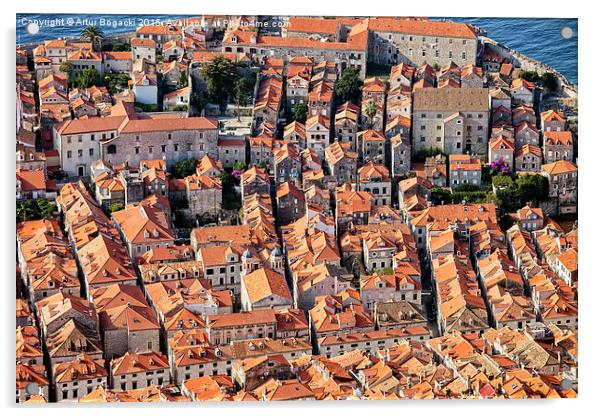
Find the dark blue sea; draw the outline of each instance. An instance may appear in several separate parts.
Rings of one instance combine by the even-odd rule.
[[[577,19],[553,18],[450,18],[449,20],[460,21],[473,24],[487,31],[488,36],[505,45],[551,66],[566,76],[571,81],[577,84],[578,74],[578,23]],[[140,25],[172,21],[187,16],[155,15],[80,15],[58,14],[17,14],[17,43],[22,44],[57,38],[78,36],[82,28],[91,24],[101,27],[105,34],[114,34],[134,31]],[[38,23],[39,32],[35,34],[28,33],[26,24],[33,20]],[[566,39],[561,36],[561,29],[568,26],[572,31],[572,37]]]

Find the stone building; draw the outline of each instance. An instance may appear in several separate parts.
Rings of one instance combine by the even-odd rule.
[[[393,176],[402,175],[410,171],[411,167],[411,145],[409,140],[404,136],[397,134],[390,139],[391,151],[391,172]]]
[[[389,17],[369,18],[368,27],[370,32],[369,51],[369,61],[379,64],[387,65],[405,63],[418,66],[425,62],[443,67],[452,60],[461,65],[476,64],[478,39],[474,28],[467,24],[444,21],[426,21]]]
[[[562,131],[548,130],[543,132],[543,154],[545,163],[552,163],[561,160],[565,160],[572,161],[574,152],[572,132],[568,131]]]
[[[308,102],[310,82],[310,72],[304,68],[298,71],[289,72],[287,76],[286,86],[287,108],[289,111],[293,111],[296,105],[302,103],[307,104]]]
[[[306,124],[306,141],[308,149],[316,153],[316,154],[322,161],[325,156],[325,150],[330,142],[330,118],[320,115],[316,115],[307,119]]]
[[[246,311],[265,309],[273,310],[293,308],[293,300],[284,275],[276,271],[266,268],[260,268],[242,276],[241,284],[241,301],[242,309]]]
[[[103,350],[107,359],[123,355],[127,352],[141,352],[159,350],[160,341],[160,329],[158,321],[153,311],[148,304],[139,286],[114,284],[109,286],[92,290],[90,296],[93,300],[98,312],[103,342]]]
[[[415,327],[423,327],[428,325],[427,319],[421,308],[420,304],[407,300],[405,301],[379,302],[374,304],[373,312],[376,325],[380,329],[399,329]]]
[[[470,153],[483,155],[487,153],[487,143],[489,123],[489,94],[486,88],[422,88],[415,91],[413,107],[413,153],[423,149],[440,149],[448,154]]]
[[[301,184],[302,160],[295,146],[291,144],[286,144],[274,153],[274,162],[275,182],[278,184],[291,181],[299,185]]]
[[[360,77],[364,78],[367,64],[367,53],[368,33],[366,24],[360,22],[349,34],[345,42],[339,41],[331,41],[325,42],[318,39],[310,39],[308,35],[314,35],[313,25],[306,37],[272,36],[262,36],[242,25],[226,32],[224,36],[222,47],[224,52],[231,52],[244,53],[256,59],[279,58],[288,60],[294,57],[306,57],[313,58],[317,61],[322,60],[331,61],[341,70],[347,67],[356,68],[360,71]],[[292,29],[288,26],[287,33]],[[299,30],[306,33],[307,29]]]
[[[386,138],[390,139],[396,135],[400,135],[405,138],[409,138],[410,136],[411,121],[409,117],[398,115],[388,120],[386,124],[384,132]]]
[[[335,177],[338,185],[355,182],[357,171],[357,162],[358,154],[350,150],[350,143],[343,143],[337,140],[335,141],[326,148],[325,155],[326,162],[331,175]]]
[[[276,355],[255,357],[242,360],[235,361],[232,366],[232,380],[243,389],[246,391],[251,391],[259,387],[265,383],[276,380],[290,380],[296,378],[291,364],[281,353]]]
[[[525,145],[539,146],[539,131],[534,124],[524,121],[515,127],[514,133],[515,143],[516,147],[519,148]]]
[[[253,166],[251,168],[244,172],[241,177],[241,193],[243,198],[246,196],[256,193],[261,194],[270,194],[270,181],[269,176],[265,169],[263,169]]]
[[[285,182],[278,185],[276,193],[276,197],[278,212],[278,219],[283,224],[287,224],[296,220],[304,216],[305,214],[305,197],[303,192],[292,182]]]
[[[534,84],[521,78],[517,78],[512,81],[510,88],[510,92],[512,99],[513,105],[522,105],[533,106],[534,94]]]
[[[304,338],[287,338],[282,340],[270,338],[257,338],[246,340],[234,340],[227,344],[216,346],[210,344],[206,331],[199,329],[188,331],[178,331],[169,340],[168,348],[169,360],[173,376],[173,382],[179,385],[184,381],[193,378],[214,374],[231,374],[232,364],[237,360],[248,358],[281,354],[288,359],[298,358],[305,354],[311,354],[312,350],[311,342]]]
[[[174,236],[170,220],[162,209],[141,204],[136,206],[130,205],[124,210],[114,212],[112,215],[116,227],[122,235],[130,256],[133,259],[140,256],[151,249],[170,246],[174,244]]]
[[[468,155],[453,154],[449,156],[449,185],[452,189],[465,184],[477,186],[481,186],[481,163],[479,158],[475,158]]]
[[[186,184],[186,196],[188,203],[188,209],[191,217],[209,215],[213,217],[217,216],[222,207],[222,188],[220,179],[207,176],[192,175],[185,178]]]
[[[348,100],[347,102],[338,107],[335,115],[334,126],[334,135],[336,139],[342,143],[349,143],[351,151],[357,152],[357,148],[356,137],[358,120],[359,108]]]
[[[541,170],[541,166],[543,158],[541,149],[537,146],[527,144],[520,147],[515,150],[515,157],[514,164],[516,172],[538,172]]]
[[[64,362],[53,366],[53,376],[55,400],[58,402],[65,401],[70,401],[75,402],[81,397],[92,392],[98,387],[108,387],[107,382],[107,373],[102,360],[96,360],[86,354],[80,354],[77,358],[72,361]]]
[[[562,131],[566,129],[566,120],[563,113],[552,110],[548,110],[541,113],[540,116],[541,121],[542,131]]]
[[[359,158],[363,161],[371,161],[378,164],[384,164],[386,154],[385,149],[386,139],[382,132],[369,129],[357,133],[358,147]]]
[[[168,168],[174,163],[192,158],[199,159],[207,154],[217,159],[217,139],[218,127],[216,121],[200,117],[183,118],[177,115],[155,118],[148,115],[136,113],[130,103],[126,104],[120,102],[113,107],[109,117],[70,120],[54,127],[54,148],[58,150],[62,168],[69,176],[86,176],[90,174],[89,168],[94,160],[101,159],[114,165],[128,163],[135,166],[145,159],[157,159],[164,158]]]
[[[514,138],[507,138],[502,136],[498,136],[498,137],[490,139],[489,146],[489,151],[488,158],[489,164],[501,160],[512,172],[514,169]]]
[[[549,197],[556,201],[556,207],[559,214],[570,213],[577,213],[577,197],[578,171],[577,166],[569,161],[561,160],[553,163],[543,165],[541,168],[541,173],[548,178],[550,188]]]
[[[374,205],[385,205],[387,206],[391,204],[391,180],[389,170],[384,166],[373,162],[369,162],[358,169],[358,190],[371,193],[373,196]]]
[[[283,140],[287,143],[294,145],[297,149],[299,151],[306,148],[306,133],[304,124],[296,121],[294,121],[285,126],[283,134]]]
[[[246,141],[244,137],[242,138],[235,136],[231,137],[219,137],[217,145],[218,155],[218,159],[225,168],[233,168],[238,163],[246,163]]]
[[[142,353],[127,353],[112,360],[110,366],[109,383],[112,389],[121,391],[141,389],[151,386],[167,386],[170,382],[169,364],[167,357],[161,353],[156,351],[150,351]]]

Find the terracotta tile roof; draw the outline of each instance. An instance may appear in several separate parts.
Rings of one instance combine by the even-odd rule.
[[[364,165],[359,168],[357,172],[360,182],[370,182],[374,180],[374,179],[378,179],[382,182],[390,182],[389,170],[385,166],[377,164],[371,161]]]
[[[533,83],[525,80],[521,78],[517,78],[512,81],[511,87],[511,91],[512,90],[518,89],[522,87],[527,89],[531,91],[533,91],[534,85]]]
[[[198,244],[217,244],[221,243],[240,244],[248,244],[251,239],[250,229],[248,225],[235,225],[231,226],[206,227],[202,228],[194,228],[192,232],[197,243]]]
[[[439,21],[417,20],[407,18],[395,17],[375,17],[369,19],[368,27],[371,31],[382,32],[404,33],[428,36],[449,37],[455,38],[476,39],[476,32],[474,28],[467,24],[448,21]]]
[[[93,299],[98,311],[100,321],[105,331],[120,328],[126,328],[130,331],[153,329],[158,329],[158,323],[154,314],[148,305],[141,290],[138,286],[128,285],[112,284],[112,285],[92,290],[89,294]]]
[[[205,155],[204,157],[200,159],[197,163],[196,170],[197,175],[205,175],[209,173],[214,170],[217,171],[214,173],[223,172],[223,166],[221,161],[213,159],[209,155]]]
[[[502,136],[497,136],[499,137],[493,138],[489,141],[489,146],[491,150],[502,150],[506,149],[514,151],[514,139],[508,138],[506,138]]]
[[[480,159],[472,157],[468,155],[459,155],[453,154],[449,156],[449,163],[450,171],[464,171],[462,170],[470,171],[481,171],[481,164]]]
[[[480,221],[484,221],[490,223],[497,223],[496,209],[494,204],[457,204],[455,205],[443,205],[433,206],[419,212],[413,213],[411,221],[415,226],[427,226],[431,227],[436,226],[442,226],[446,229],[451,222],[468,222],[472,223]]]
[[[327,295],[316,297],[316,304],[309,312],[312,323],[312,327],[315,329],[317,336],[334,331],[355,331],[370,330],[374,328],[374,322],[372,319],[371,314],[366,312],[361,304],[351,304],[344,306],[340,297]]]
[[[545,122],[550,122],[555,121],[563,123],[565,122],[564,113],[562,112],[558,112],[551,109],[541,113],[540,116],[542,123]]]
[[[292,304],[292,297],[285,278],[284,275],[267,268],[260,268],[242,277],[242,282],[251,303],[253,304],[260,302],[269,297],[277,296],[283,300]]]
[[[337,191],[336,195],[337,205],[337,212],[339,217],[343,215],[350,215],[354,213],[366,212],[370,212],[373,200],[374,199],[371,193],[360,191]]]
[[[563,160],[555,162],[548,164],[542,165],[542,170],[546,172],[550,175],[554,175],[570,173],[577,172],[577,166],[571,162]]]
[[[52,186],[51,181],[46,181],[44,170],[16,170],[16,177],[17,181],[20,181],[22,191],[26,192],[39,191],[46,191],[51,184]]]
[[[145,38],[144,38],[135,37],[130,40],[130,44],[134,47],[144,47],[153,48],[156,46],[156,42],[154,40]]]
[[[139,34],[162,35],[176,35],[181,33],[181,27],[177,25],[168,25],[160,24],[158,25],[147,25],[137,28],[136,32]]]
[[[275,310],[254,310],[252,311],[208,316],[208,320],[210,328],[239,327],[252,325],[275,324],[276,322]]]
[[[572,146],[573,142],[572,133],[569,131],[545,131],[543,132],[545,144],[552,145],[561,145]]]
[[[114,376],[133,374],[134,373],[150,372],[169,369],[169,365],[167,357],[161,353],[156,351],[148,351],[150,352],[138,353],[131,353],[127,352],[125,355],[115,358],[111,361],[111,371]]]
[[[185,178],[187,187],[187,189],[191,190],[200,190],[213,189],[222,190],[221,179],[202,175],[193,175]]]
[[[305,124],[307,130],[308,129],[312,127],[317,124],[318,124],[324,127],[328,130],[330,129],[330,119],[320,114],[319,115],[315,115],[308,118]]]
[[[365,141],[385,141],[385,138],[383,133],[379,131],[368,129],[370,130],[367,130],[361,131],[357,133],[357,136]]]
[[[49,386],[48,378],[46,377],[45,370],[44,366],[33,366],[27,365],[20,363],[16,363],[16,375],[15,379],[16,385],[16,389],[26,389],[28,385],[34,383],[40,386]]]
[[[128,242],[132,244],[141,244],[163,242],[174,242],[174,236],[169,221],[162,209],[140,205],[138,206],[131,206],[123,210],[115,212],[112,215],[115,221],[119,226]],[[207,177],[208,181],[212,179]]]
[[[557,260],[570,272],[574,272],[578,270],[578,253],[576,249],[570,248],[557,256]]]
[[[107,372],[103,366],[102,361],[96,360],[86,354],[80,354],[75,360],[56,364],[53,369],[54,377],[55,382],[65,383],[90,379],[102,378],[106,378]]]

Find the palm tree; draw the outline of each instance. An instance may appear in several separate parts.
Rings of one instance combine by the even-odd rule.
[[[80,34],[81,38],[86,39],[92,43],[93,47],[97,41],[99,45],[99,51],[101,48],[101,44],[104,37],[104,33],[101,29],[94,25],[91,25],[86,27],[82,30]]]
[[[373,100],[368,100],[365,106],[364,112],[369,119],[370,121],[370,127],[372,127],[373,123],[373,118],[375,117],[377,110],[375,103]]]

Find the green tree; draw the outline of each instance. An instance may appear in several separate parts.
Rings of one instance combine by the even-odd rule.
[[[175,163],[172,167],[172,174],[177,178],[183,178],[194,174],[196,170],[196,166],[197,162],[195,159],[190,159],[182,161]]]
[[[511,186],[514,182],[511,176],[503,174],[499,174],[492,177],[492,184],[497,188],[502,188],[506,187]]]
[[[196,93],[192,93],[190,99],[190,104],[200,113],[204,110],[207,104],[207,100],[202,94]]]
[[[124,208],[124,204],[120,202],[115,202],[111,204],[110,204],[108,208],[109,212],[111,213],[123,210]]]
[[[454,192],[477,192],[481,190],[479,186],[467,183],[465,184],[461,184],[457,186],[454,190]]]
[[[68,75],[70,75],[73,69],[73,67],[72,63],[68,61],[65,61],[61,63],[58,70]]]
[[[503,231],[507,230],[513,226],[515,222],[510,215],[506,214],[502,215],[498,222],[498,224]]]
[[[86,40],[92,43],[93,49],[96,43],[100,46],[97,50],[102,50],[102,39],[104,38],[104,34],[101,29],[94,25],[91,25],[86,27],[81,31],[80,36],[81,38]]]
[[[538,174],[526,175],[521,176],[516,180],[516,184],[518,187],[521,201],[523,205],[530,201],[537,202],[547,201],[549,193],[549,182],[547,178]]]
[[[221,173],[220,177],[222,188],[222,207],[226,210],[239,210],[241,202],[240,197],[236,193],[234,188],[235,184],[235,181],[232,175],[225,171]]]
[[[511,185],[497,191],[496,194],[496,204],[502,209],[506,212],[514,212],[523,206],[521,199],[521,194],[518,186],[514,182]]]
[[[115,51],[131,51],[131,45],[128,43],[124,43],[122,44],[114,44],[112,50]]]
[[[241,171],[241,172],[246,170],[246,164],[243,162],[237,162],[233,165],[233,169],[236,170]]]
[[[366,102],[366,104],[364,110],[365,115],[369,118],[370,122],[370,126],[371,128],[373,124],[373,120],[376,114],[377,110],[375,103],[372,99]]]
[[[558,82],[557,78],[555,74],[551,72],[545,72],[541,78],[544,86],[548,90],[553,92],[557,90],[558,86]]]
[[[431,147],[419,149],[415,154],[416,159],[425,159],[428,157],[432,157],[436,156],[440,154],[444,154],[443,150],[439,147],[432,147],[431,145]]]
[[[308,108],[307,104],[304,102],[299,102],[295,104],[293,111],[292,117],[293,121],[296,121],[300,123],[305,123],[307,118]]]
[[[451,192],[447,189],[437,187],[431,188],[431,200],[434,204],[438,205],[443,204],[450,204],[452,201],[452,196]]]
[[[188,86],[188,78],[186,72],[182,71],[180,71],[180,74],[177,88],[184,88]]]
[[[540,78],[537,72],[538,71],[533,71],[521,70],[519,73],[519,77],[527,81],[532,82],[537,82]]]
[[[90,86],[99,84],[100,78],[100,74],[95,68],[91,67],[92,68],[86,68],[78,70],[75,73],[74,82],[78,88],[83,89],[90,87]]]
[[[241,77],[236,79],[233,89],[234,99],[237,106],[237,118],[240,122],[240,108],[249,104],[254,87],[254,83],[252,79],[247,77]]]
[[[361,98],[361,92],[362,82],[359,76],[359,70],[355,68],[346,68],[342,73],[335,85],[336,96],[340,103],[347,101],[351,101],[358,105]]]
[[[217,56],[209,63],[203,66],[200,70],[200,75],[207,85],[207,91],[212,102],[218,104],[222,113],[227,105],[229,97],[232,94],[235,80],[237,76],[237,67],[231,60],[222,56]]]
[[[45,218],[50,218],[53,214],[56,208],[54,204],[42,198],[39,198],[35,200],[30,199],[17,201],[16,206],[16,221],[22,221],[33,220]]]

